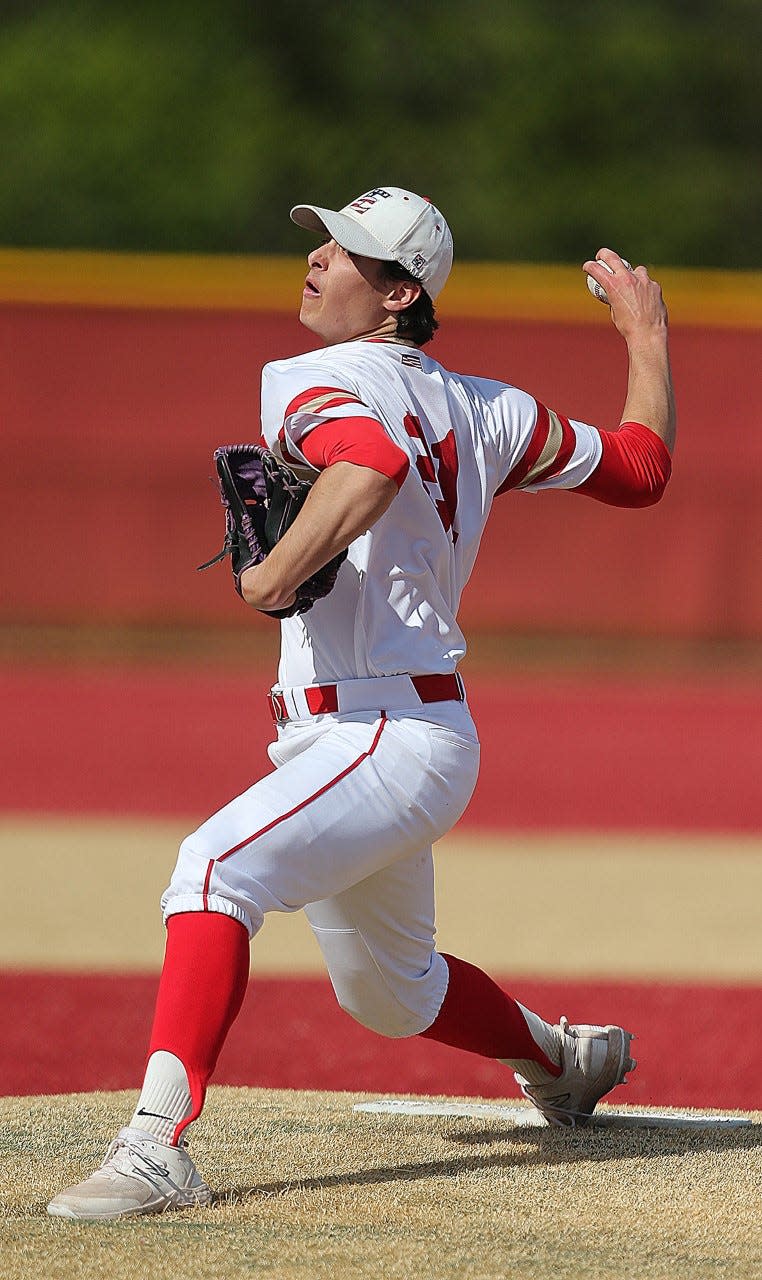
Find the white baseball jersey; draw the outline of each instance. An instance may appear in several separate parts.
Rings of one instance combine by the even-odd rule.
[[[163,904],[165,917],[192,911],[218,911],[237,919],[254,936],[268,912],[306,909],[342,1007],[361,1023],[387,1036],[409,1036],[432,1025],[441,1007],[450,975],[446,960],[434,950],[434,885],[432,846],[459,819],[475,786],[480,755],[476,731],[466,703],[453,699],[418,710],[414,705],[303,717],[281,724],[269,754],[275,767],[185,839]],[[466,648],[455,618],[495,493],[505,490],[574,487],[589,478],[603,451],[596,429],[563,419],[515,388],[497,382],[451,374],[416,348],[370,340],[347,343],[264,367],[262,407],[265,441],[286,461],[315,474],[304,454],[307,433],[327,420],[344,417],[373,419],[411,462],[392,505],[366,534],[352,542],[333,591],[303,616],[284,620],[279,684],[286,687],[399,675],[451,674]]]
[[[471,573],[494,495],[515,487],[528,490],[575,488],[591,475],[602,455],[601,437],[594,427],[562,418],[519,389],[494,380],[451,373],[419,349],[379,340],[357,340],[265,365],[262,380],[262,431],[268,447],[293,466],[310,468],[299,446],[309,431],[332,418],[373,417],[409,458],[411,466],[396,498],[374,527],[351,544],[333,592],[304,616],[283,620],[279,684],[287,686],[400,674],[453,673],[467,645],[456,621],[461,595]]]

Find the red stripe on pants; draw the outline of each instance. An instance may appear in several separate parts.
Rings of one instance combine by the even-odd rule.
[[[205,878],[203,892],[203,911],[209,911],[208,900],[210,883],[213,870],[216,864],[225,860],[303,809],[330,790],[351,773],[365,760],[373,755],[387,721],[386,716],[382,716],[379,726],[369,749],[362,754],[339,774],[289,811],[273,820],[258,831],[249,836],[215,859],[209,861]]]

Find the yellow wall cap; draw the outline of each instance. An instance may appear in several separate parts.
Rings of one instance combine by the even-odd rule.
[[[94,307],[237,310],[294,314],[298,308],[306,267],[304,258],[277,256],[190,255],[0,249],[0,304],[76,305]],[[581,269],[570,266],[492,263],[457,263],[437,308],[442,318],[453,317],[597,324],[608,323],[608,310],[589,295]],[[673,324],[711,327],[762,328],[762,273],[655,267],[652,273],[662,284]]]

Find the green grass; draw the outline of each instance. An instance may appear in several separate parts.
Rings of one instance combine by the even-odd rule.
[[[513,1276],[528,1280],[677,1277],[686,1280],[762,1276],[762,1115],[747,1129],[723,1131],[573,1131],[511,1128],[504,1122],[473,1118],[409,1117],[352,1113],[354,1095],[216,1088],[192,1140],[192,1152],[203,1175],[220,1193],[211,1209],[98,1224],[80,1224],[47,1218],[44,1207],[51,1194],[90,1173],[135,1101],[131,1093],[0,1100],[0,1183],[3,1201],[2,1280],[171,1277],[221,1280],[260,1275],[285,1280],[368,1278],[387,1280],[484,1280]]]

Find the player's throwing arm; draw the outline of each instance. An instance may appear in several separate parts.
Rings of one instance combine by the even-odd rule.
[[[671,453],[675,445],[676,417],[668,348],[668,318],[660,284],[651,279],[644,265],[632,269],[620,255],[608,248],[600,248],[594,260],[585,261],[582,268],[604,291],[611,310],[612,321],[627,344],[629,356],[628,386],[622,421],[644,423],[661,439]]]

